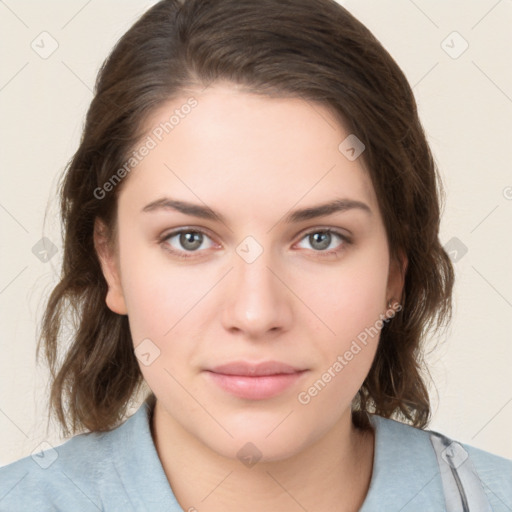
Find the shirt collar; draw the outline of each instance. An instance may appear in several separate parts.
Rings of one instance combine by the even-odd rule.
[[[374,462],[372,476],[368,492],[360,512],[392,511],[443,510],[445,506],[442,485],[439,476],[439,469],[435,453],[433,449],[427,432],[391,419],[384,418],[377,415],[370,415],[370,420],[374,428],[375,436]]]
[[[155,399],[152,393],[144,402],[139,409],[118,428],[118,435],[114,436],[112,446],[114,463],[128,495],[136,510],[150,510],[156,512],[182,512],[182,509],[176,500],[168,481],[157,452],[151,434],[150,421]]]
[[[374,462],[370,486],[360,512],[374,512],[382,510],[395,510],[405,512],[409,510],[441,510],[444,506],[442,484],[440,480],[438,464],[427,433],[397,421],[374,415],[369,415],[375,434]],[[113,450],[115,465],[132,503],[140,505],[136,509],[146,509],[158,512],[181,512],[182,510],[171,489],[154,444],[150,427],[152,414],[155,402],[155,395],[151,394],[143,403],[137,412],[129,418],[118,428],[119,432],[113,441]]]

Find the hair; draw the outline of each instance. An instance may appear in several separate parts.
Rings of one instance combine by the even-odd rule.
[[[368,413],[394,418],[420,428],[427,426],[431,413],[425,377],[424,346],[427,333],[438,329],[451,320],[454,273],[450,259],[438,239],[443,188],[418,115],[414,94],[399,66],[369,30],[335,0],[162,0],[149,9],[120,39],[100,69],[78,149],[67,165],[59,187],[63,234],[63,259],[60,279],[46,303],[37,352],[43,347],[51,375],[50,405],[65,435],[83,430],[106,431],[116,427],[125,416],[129,403],[144,381],[134,352],[127,316],[114,313],[105,304],[107,286],[95,249],[93,237],[96,218],[107,226],[110,242],[116,231],[117,199],[126,179],[102,197],[94,191],[104,186],[129,158],[144,133],[147,118],[166,102],[218,82],[233,83],[243,91],[279,98],[298,98],[325,106],[364,143],[363,161],[370,174],[387,234],[392,259],[407,257],[401,312],[383,325],[374,361],[352,404],[353,422],[362,428],[368,427]],[[70,319],[72,328],[67,331],[67,347],[63,347],[63,330]]]

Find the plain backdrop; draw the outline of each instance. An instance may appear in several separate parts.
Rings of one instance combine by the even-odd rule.
[[[421,118],[445,184],[446,198],[440,237],[454,258],[456,277],[454,318],[450,328],[439,338],[428,359],[436,390],[432,390],[433,419],[429,427],[453,438],[512,459],[512,271],[512,66],[512,0],[447,1],[443,0],[354,0],[341,3],[372,31],[403,69],[416,95]],[[55,429],[45,436],[48,376],[44,367],[36,365],[35,356],[37,326],[41,318],[43,301],[55,283],[59,272],[61,249],[56,192],[57,179],[77,147],[98,68],[120,36],[154,2],[146,0],[46,0],[7,0],[0,2],[1,63],[0,73],[1,153],[0,224],[1,228],[0,285],[0,466],[29,454],[44,442],[56,445],[63,442]],[[41,258],[39,241],[46,235],[57,251]]]

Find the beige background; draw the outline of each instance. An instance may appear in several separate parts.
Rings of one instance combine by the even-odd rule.
[[[454,321],[430,357],[431,370],[440,398],[433,394],[434,414],[430,428],[472,445],[512,459],[512,338],[510,327],[512,316],[512,227],[512,56],[512,1],[356,0],[341,2],[374,32],[405,72],[416,94],[422,120],[444,180],[447,197],[441,232],[442,243],[458,249]],[[78,145],[84,115],[90,100],[97,70],[115,42],[140,14],[155,2],[127,0],[15,1],[0,2],[1,63],[0,75],[1,153],[0,224],[1,228],[0,279],[0,466],[33,452],[43,441],[55,445],[63,441],[54,432],[45,437],[46,372],[35,364],[36,330],[43,300],[55,282],[60,262],[61,247],[55,196],[56,179]],[[43,220],[49,203],[44,234],[56,245],[57,253],[44,263],[31,251],[43,236]],[[50,51],[53,39],[59,47],[44,60],[37,52]]]

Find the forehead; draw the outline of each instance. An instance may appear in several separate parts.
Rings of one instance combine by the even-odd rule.
[[[120,197],[120,205],[124,198],[133,206],[141,206],[166,195],[196,202],[200,200],[217,211],[227,212],[226,216],[244,211],[249,215],[284,212],[295,205],[306,206],[337,197],[345,197],[366,202],[374,209],[378,206],[372,184],[362,158],[351,161],[340,148],[340,144],[351,134],[325,106],[298,98],[276,98],[244,92],[232,85],[216,85],[203,90],[191,91],[162,105],[148,118],[139,147],[144,144],[151,148],[132,171]]]

